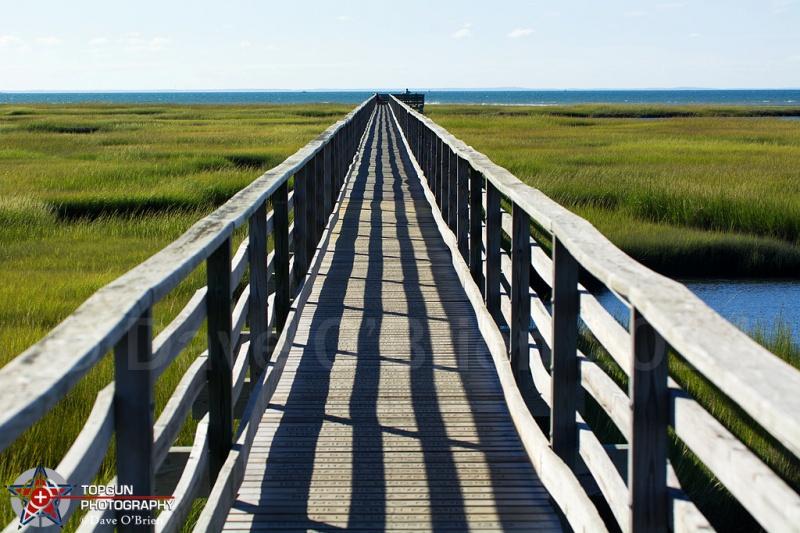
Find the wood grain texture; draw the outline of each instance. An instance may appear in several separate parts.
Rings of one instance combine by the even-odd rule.
[[[407,523],[425,522],[431,527],[501,530],[522,527],[534,530],[559,529],[559,523],[517,437],[507,409],[488,348],[480,338],[469,301],[463,293],[418,180],[408,179],[409,164],[397,131],[383,107],[367,139],[362,158],[345,191],[329,249],[323,257],[280,382],[256,434],[242,485],[224,528],[231,529],[271,525],[291,529],[317,529],[341,522],[353,529],[403,529]]]

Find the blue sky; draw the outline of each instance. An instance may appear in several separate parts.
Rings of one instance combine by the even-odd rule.
[[[650,1],[609,0],[559,1],[463,0],[452,2],[405,0],[401,2],[346,0],[319,2],[300,1],[202,0],[178,2],[170,0],[0,0],[0,91],[45,90],[355,89],[524,87],[529,88],[800,88],[800,0]]]

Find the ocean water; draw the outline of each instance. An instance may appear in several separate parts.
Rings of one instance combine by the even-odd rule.
[[[800,106],[800,89],[785,90],[685,90],[508,90],[417,91],[425,93],[426,105],[451,104],[510,105],[568,105],[586,103],[682,105]],[[339,103],[358,104],[371,96],[371,91],[318,91],[268,92],[231,91],[223,92],[0,92],[0,104],[53,103],[82,103],[93,102],[116,103],[224,104]]]

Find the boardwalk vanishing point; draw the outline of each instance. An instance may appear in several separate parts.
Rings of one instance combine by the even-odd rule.
[[[96,293],[44,338],[0,370],[0,451],[19,440],[108,353],[113,351],[114,381],[100,392],[83,430],[54,470],[72,486],[92,483],[115,438],[115,477],[107,483],[132,488],[133,497],[173,496],[171,508],[159,513],[95,510],[79,520],[78,531],[180,531],[189,520],[196,532],[229,530],[336,531],[705,531],[714,529],[685,492],[670,460],[670,446],[682,442],[766,531],[800,531],[800,495],[668,376],[668,357],[679,355],[796,459],[800,457],[800,373],[765,350],[701,302],[682,285],[654,273],[625,255],[586,221],[574,215],[391,95],[375,95],[280,165],[270,170],[163,250]],[[153,385],[206,324],[206,350],[193,362],[157,419],[154,415]],[[207,282],[163,331],[153,335],[152,308],[203,264]],[[582,270],[612,291],[631,309],[627,330],[580,284]],[[626,391],[578,346],[580,337],[592,336],[629,378]],[[583,397],[590,397],[622,437],[608,443],[584,420]],[[174,444],[190,415],[198,419],[191,448]],[[234,254],[234,231],[247,227],[247,235]],[[539,243],[530,236],[532,223],[551,239]],[[17,531],[19,519],[5,529]]]

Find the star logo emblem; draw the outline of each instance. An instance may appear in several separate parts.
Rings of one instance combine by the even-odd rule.
[[[60,508],[60,498],[70,493],[74,486],[64,484],[59,485],[57,481],[48,476],[45,468],[41,464],[34,469],[32,477],[24,483],[7,486],[13,498],[19,500],[22,510],[19,514],[20,518],[19,528],[29,523],[36,518],[45,518],[63,528],[63,521]]]

